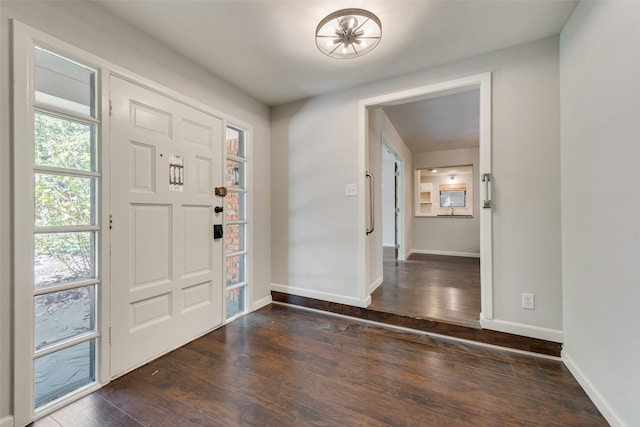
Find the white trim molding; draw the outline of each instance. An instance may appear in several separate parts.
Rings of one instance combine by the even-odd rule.
[[[479,151],[480,157],[479,176],[492,173],[491,149],[492,143],[492,75],[490,71],[465,77],[433,83],[359,100],[358,107],[358,183],[360,188],[365,188],[365,175],[368,163],[368,147],[369,141],[368,108],[375,106],[388,105],[396,105],[401,101],[406,102],[426,99],[437,94],[452,94],[477,87],[480,91],[480,136]],[[481,291],[481,308],[487,319],[493,319],[492,225],[492,209],[480,209],[480,251],[482,255],[480,259]],[[366,198],[362,197],[358,207],[358,286],[359,296],[365,294],[369,285],[366,278],[369,266],[368,261],[368,240],[365,232],[366,224]],[[481,193],[477,203],[484,197],[490,196]]]
[[[483,317],[483,313],[480,314],[480,323],[482,328],[507,333],[550,341],[558,343],[562,343],[564,339],[563,336],[563,331],[513,322],[493,319],[487,319]]]
[[[0,427],[14,427],[14,418],[11,416],[7,416],[1,419],[0,420]]]
[[[607,421],[607,422],[613,426],[627,426],[609,404],[604,395],[591,383],[582,370],[581,370],[567,351],[562,350],[561,355],[562,360],[582,388]]]
[[[251,307],[251,311],[255,311],[260,309],[272,303],[272,299],[271,295],[268,296],[263,298],[259,300],[253,302]]]
[[[461,257],[480,258],[480,253],[472,252],[461,252],[451,251],[429,250],[415,249],[411,249],[409,253],[409,257],[412,254],[422,254],[435,255],[452,256]]]
[[[379,277],[369,285],[368,290],[368,294],[371,295],[383,282],[383,276],[381,276]]]
[[[371,297],[369,296],[363,299],[359,298],[325,292],[318,291],[295,287],[280,284],[272,283],[270,288],[274,291],[285,293],[293,295],[311,298],[343,304],[365,308],[369,306],[371,302]]]

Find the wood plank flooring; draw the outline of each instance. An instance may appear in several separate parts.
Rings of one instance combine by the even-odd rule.
[[[439,321],[463,326],[480,327],[479,316],[481,309],[480,274],[480,260],[475,258],[435,255],[413,254],[405,261],[395,260],[395,249],[384,247],[383,284],[371,294],[371,303],[369,309],[412,317]]]
[[[409,333],[403,333],[347,319],[280,305],[271,305],[237,320],[118,379],[96,392],[34,423],[34,427],[151,426],[504,426],[598,426],[607,424],[562,362]]]

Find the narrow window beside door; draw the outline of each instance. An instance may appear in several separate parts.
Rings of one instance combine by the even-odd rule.
[[[225,182],[228,192],[225,201],[225,221],[226,225],[225,236],[226,305],[226,318],[230,319],[246,312],[247,287],[248,283],[247,270],[248,247],[247,188],[247,153],[246,131],[227,125],[225,143],[226,153]]]
[[[100,176],[97,168],[98,132],[99,123],[96,117],[96,71],[42,48],[35,48],[35,85],[33,111],[33,211],[34,223],[32,240],[33,258],[33,283],[31,288],[33,309],[32,383],[34,396],[33,407],[35,411],[96,381],[97,307],[99,280],[96,260],[100,228],[98,221],[97,206]]]

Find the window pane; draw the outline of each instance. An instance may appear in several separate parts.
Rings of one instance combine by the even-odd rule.
[[[35,234],[34,274],[36,288],[78,281],[96,278],[95,259],[95,232],[76,232],[74,233]]]
[[[95,286],[87,286],[48,294],[35,297],[35,349],[37,350],[87,332],[93,331],[95,327]]]
[[[245,286],[237,288],[227,291],[226,302],[226,318],[229,318],[237,314],[241,313],[245,311]]]
[[[225,219],[228,221],[242,221],[246,220],[245,209],[245,202],[246,194],[244,193],[234,192],[230,191],[225,198]]]
[[[245,132],[231,127],[226,127],[226,145],[227,155],[236,157],[245,158]]]
[[[34,368],[35,386],[35,406],[39,407],[76,390],[95,381],[95,340],[90,340],[36,359]]]
[[[465,204],[465,199],[466,191],[440,191],[440,207],[465,207],[466,203]]]
[[[245,189],[245,166],[243,162],[239,162],[227,159],[226,163],[225,180],[225,186],[230,189]]]
[[[94,156],[95,148],[95,125],[86,124],[57,117],[42,113],[36,112],[34,118],[35,144],[35,165],[47,166],[88,171],[95,171],[95,160]]]
[[[93,200],[95,192],[95,178],[89,178],[35,173],[35,226],[58,226],[95,225],[95,216],[93,210]]]
[[[226,253],[240,252],[245,250],[245,224],[232,224],[227,226],[225,235],[226,245]]]
[[[95,87],[96,71],[36,47],[35,54],[35,100],[38,104],[50,106],[86,116],[95,117]]]
[[[227,287],[230,286],[245,282],[245,255],[239,255],[226,258],[226,283]]]

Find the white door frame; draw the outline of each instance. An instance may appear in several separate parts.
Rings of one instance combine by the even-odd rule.
[[[491,71],[470,76],[421,86],[360,100],[358,108],[358,158],[359,184],[360,188],[366,188],[365,176],[369,161],[368,109],[375,106],[401,104],[425,99],[446,93],[452,94],[473,88],[480,89],[480,134],[479,149],[480,165],[475,179],[480,179],[485,174],[491,174],[492,169],[491,158],[492,130]],[[480,227],[481,307],[480,320],[488,320],[493,319],[492,245],[492,208],[484,209],[480,205]],[[368,297],[367,293],[368,287],[366,281],[369,269],[368,260],[368,246],[371,240],[367,238],[365,231],[367,222],[366,214],[368,210],[364,196],[358,206],[359,235],[358,246],[358,271],[359,297],[363,300]],[[482,199],[490,199],[490,195],[481,187],[481,193],[476,203],[482,203]]]

